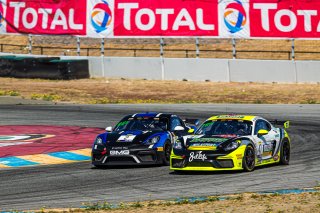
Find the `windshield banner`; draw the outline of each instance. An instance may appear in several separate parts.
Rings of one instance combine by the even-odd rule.
[[[314,0],[196,0],[99,0],[0,0],[0,34],[65,35],[70,35],[86,37],[106,38],[123,37],[204,37],[227,38],[305,38],[320,39],[320,0]]]

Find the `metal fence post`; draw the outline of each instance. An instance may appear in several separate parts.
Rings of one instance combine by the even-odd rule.
[[[291,60],[295,60],[295,42],[294,44],[295,39],[292,39],[291,42]]]
[[[232,43],[233,53],[232,51],[233,55],[233,59],[236,59],[236,42],[235,38],[232,38]]]
[[[200,54],[199,43],[199,39],[197,36],[195,40],[196,42],[196,58],[199,58]]]
[[[161,68],[161,79],[164,80],[164,72],[165,74],[164,65],[164,56],[163,58],[164,52],[164,44],[165,46],[164,41],[164,39],[162,38],[160,38],[160,52]]]
[[[80,37],[77,37],[77,56],[80,56]]]
[[[32,54],[32,35],[29,34],[28,37],[28,54]]]
[[[101,40],[101,56],[104,56],[105,51],[104,46],[105,42],[103,37]]]

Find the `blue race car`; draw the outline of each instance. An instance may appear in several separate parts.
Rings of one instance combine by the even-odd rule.
[[[196,127],[194,126],[187,126],[186,123],[192,123],[196,125],[200,122],[196,119],[187,119],[184,121],[176,115],[167,113],[137,113],[139,114],[128,115],[123,118],[114,128],[110,127],[106,127],[106,132],[98,135],[95,140],[92,149],[92,164],[97,167],[101,167],[107,165],[145,165],[156,164],[169,165],[172,145],[176,137],[186,135],[194,132]]]

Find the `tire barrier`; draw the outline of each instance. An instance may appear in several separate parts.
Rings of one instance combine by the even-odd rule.
[[[0,77],[30,78],[40,78],[44,79],[65,80],[74,79],[89,78],[89,68],[87,59],[80,59],[82,60],[74,59],[62,59],[59,57],[40,57],[18,56],[11,55],[7,56],[0,56]]]

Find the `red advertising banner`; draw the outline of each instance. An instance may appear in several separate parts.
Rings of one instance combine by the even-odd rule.
[[[7,0],[6,5],[6,14],[5,19],[7,23],[7,33],[17,33],[40,34],[53,34],[51,35],[59,34],[86,35],[86,8],[87,0],[31,0]]]
[[[320,38],[320,1],[310,0],[268,0],[270,1],[262,0],[250,0],[250,19],[251,23],[250,28],[250,37],[272,37],[295,38]]]
[[[320,39],[320,0],[169,0],[52,0],[0,0],[0,34],[29,34],[70,35],[88,37],[108,38],[119,37],[196,37],[235,38],[305,38]]]
[[[114,32],[114,36],[194,36],[218,36],[218,0],[205,1],[197,0],[199,1],[171,0],[170,1],[164,0],[158,0],[154,1],[146,0],[115,0],[114,15],[115,13]]]

